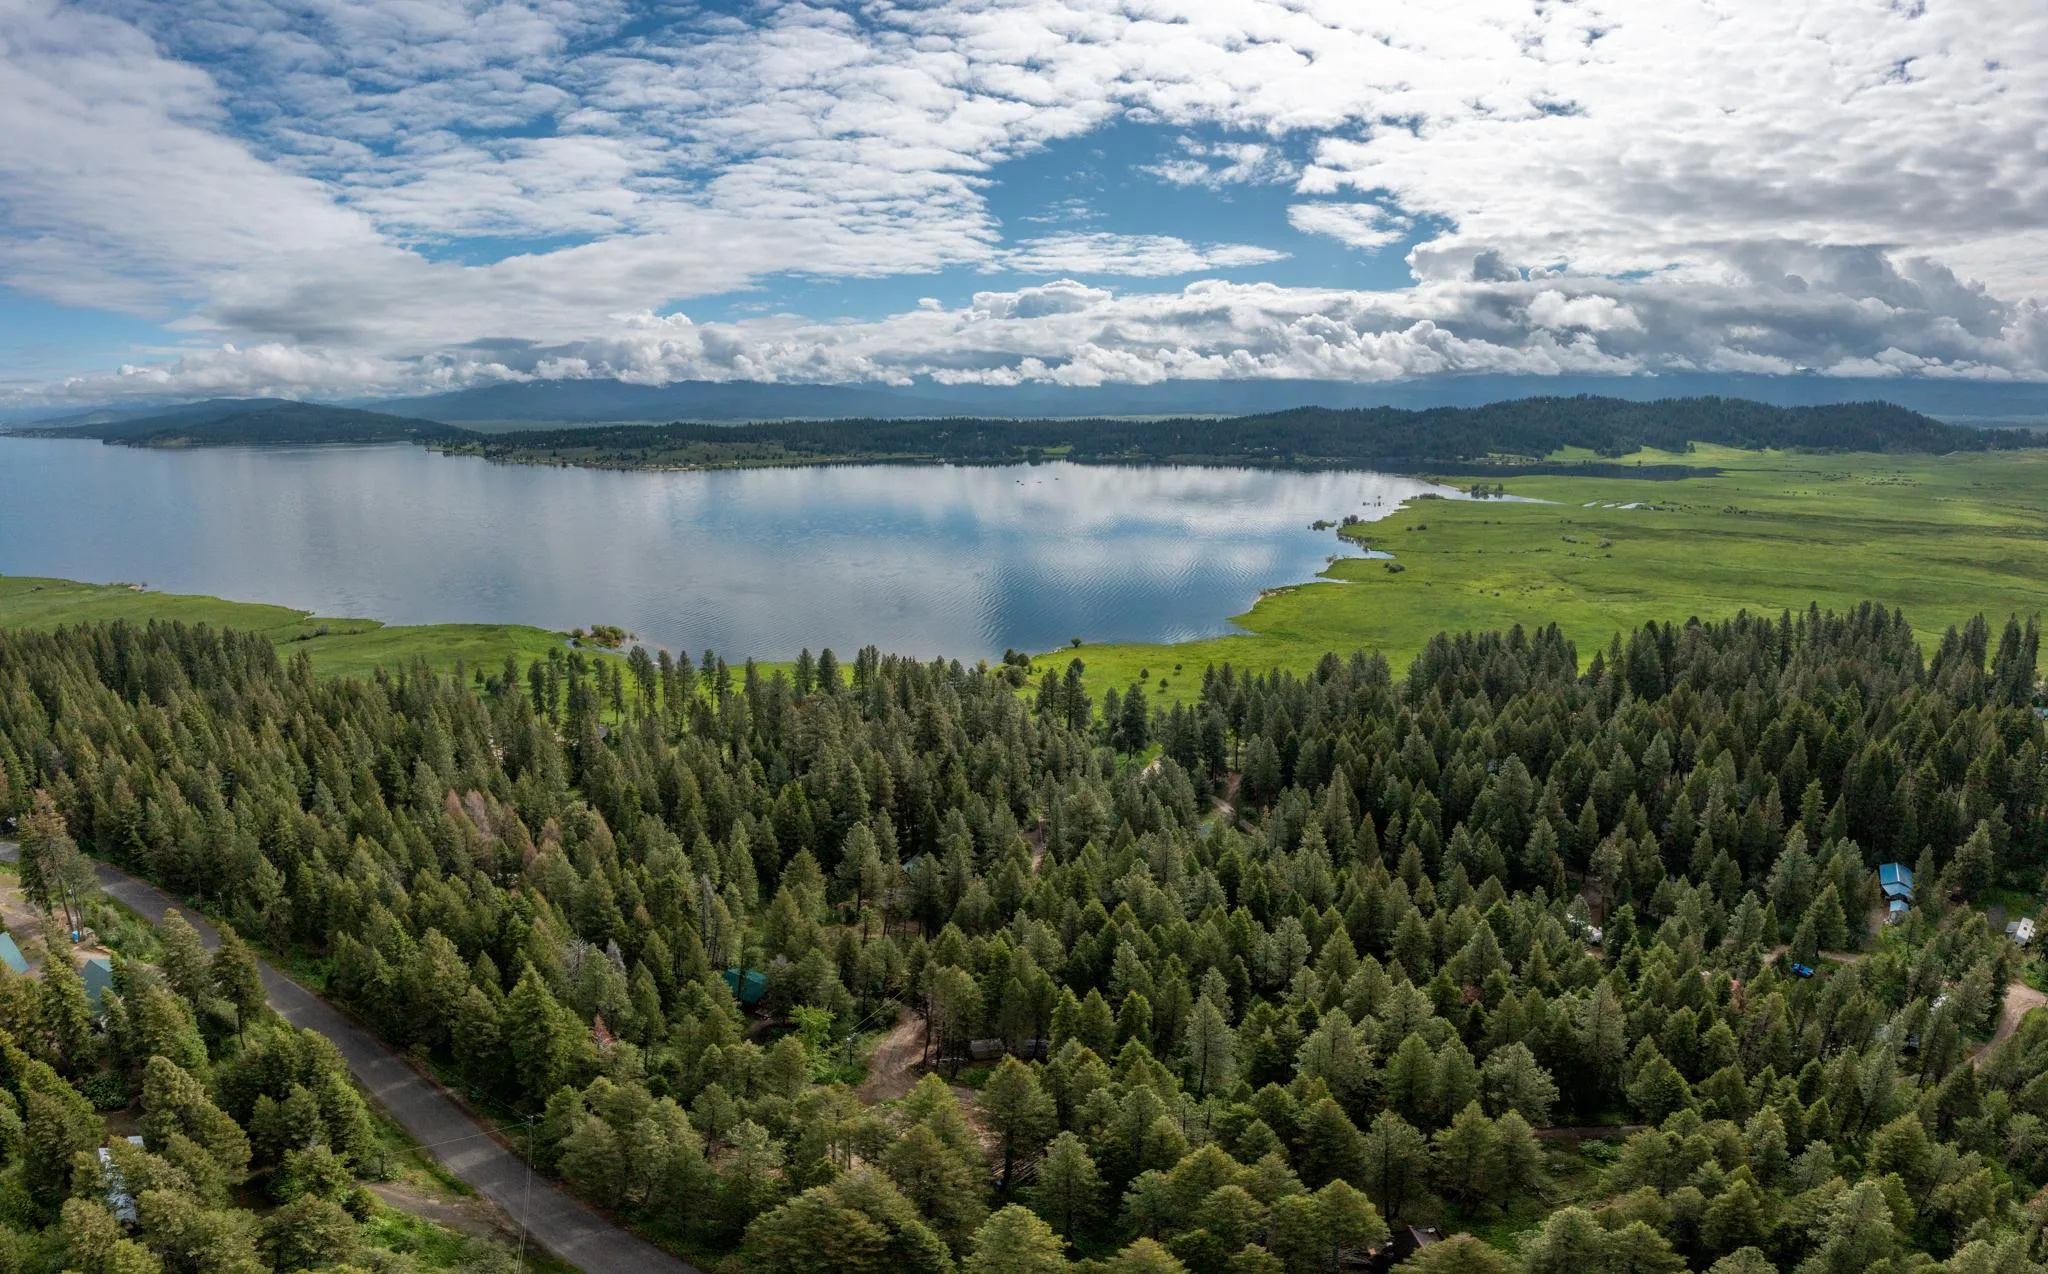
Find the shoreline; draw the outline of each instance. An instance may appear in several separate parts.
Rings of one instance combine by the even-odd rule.
[[[1349,545],[1394,557],[1342,556],[1309,578],[1263,589],[1215,635],[1174,642],[1068,644],[1032,655],[1039,672],[1082,659],[1092,694],[1137,683],[1163,707],[1195,698],[1206,664],[1307,673],[1326,652],[1383,654],[1399,673],[1436,635],[1557,625],[1587,662],[1619,633],[1651,620],[1672,624],[1877,602],[1905,610],[1924,651],[1980,613],[1994,626],[2048,610],[2048,569],[2038,551],[2048,525],[2048,452],[2038,450],[1932,456],[1761,453],[1703,446],[1688,454],[1704,475],[1678,481],[1528,476],[1516,481],[1515,499],[1410,499],[1371,522],[1338,531]],[[524,663],[567,641],[567,635],[523,625],[437,624],[392,627],[366,620],[326,619],[287,607],[0,575],[0,627],[45,627],[95,619],[183,619],[264,632],[287,654],[306,651],[322,675],[361,674],[423,656],[436,667],[498,668],[508,652]],[[1645,470],[1682,458],[1671,453],[1643,452]],[[22,597],[24,583],[58,591],[41,599]]]

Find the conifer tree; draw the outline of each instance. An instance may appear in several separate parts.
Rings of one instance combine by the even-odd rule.
[[[957,1252],[965,1250],[986,1214],[975,1166],[921,1123],[912,1127],[884,1153],[882,1164],[890,1179],[946,1244]]]
[[[93,1014],[81,978],[68,957],[55,957],[46,964],[39,990],[39,1013],[49,1048],[48,1062],[67,1077],[79,1078],[91,1072],[96,1061]]]
[[[1070,1267],[1059,1236],[1039,1217],[1023,1207],[1011,1205],[992,1215],[975,1234],[973,1253],[962,1263],[963,1274],[1064,1274]]]
[[[1466,1106],[1451,1122],[1432,1136],[1432,1158],[1435,1175],[1443,1193],[1462,1204],[1470,1205],[1487,1198],[1501,1184],[1501,1149],[1499,1132],[1475,1102]]]
[[[1040,1162],[1034,1181],[1026,1193],[1033,1209],[1048,1220],[1060,1235],[1072,1242],[1094,1219],[1100,1206],[1102,1182],[1095,1163],[1082,1140],[1070,1130],[1054,1138]]]
[[[1382,1111],[1364,1135],[1363,1165],[1354,1177],[1386,1218],[1399,1218],[1408,1204],[1420,1197],[1427,1156],[1426,1145],[1421,1134],[1392,1111]]]
[[[223,925],[220,929],[220,943],[209,961],[208,974],[213,991],[235,1008],[238,1037],[244,1032],[250,1020],[262,1012],[266,1002],[258,962],[248,947],[230,927]]]
[[[1197,1099],[1201,1100],[1211,1092],[1227,1090],[1236,1080],[1235,1036],[1218,1005],[1205,995],[1195,1002],[1182,1045],[1187,1076]]]
[[[158,938],[162,949],[161,968],[168,983],[197,1014],[209,1002],[212,992],[210,960],[197,932],[176,909],[171,909],[158,927]]]
[[[1045,1094],[1033,1069],[1012,1056],[1005,1056],[992,1073],[981,1091],[979,1103],[989,1126],[995,1133],[1000,1160],[998,1194],[1007,1198],[1016,1164],[1035,1155],[1055,1130],[1055,1110],[1052,1100]]]

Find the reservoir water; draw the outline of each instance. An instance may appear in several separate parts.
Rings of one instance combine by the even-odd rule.
[[[868,642],[898,653],[976,658],[1014,649],[1047,651],[1078,635],[1090,642],[1181,640],[1224,632],[1265,588],[1313,579],[1331,555],[1355,552],[1311,521],[1382,517],[1416,494],[1458,494],[1414,478],[1358,471],[1312,472],[1165,466],[849,466],[687,473],[621,472],[498,465],[409,446],[148,451],[83,441],[0,438],[0,573],[145,583],[153,590],[215,595],[398,623],[515,622],[560,629],[611,622],[653,646],[775,659],[829,645],[846,654]]]

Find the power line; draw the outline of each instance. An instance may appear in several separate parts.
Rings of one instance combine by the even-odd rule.
[[[525,1255],[528,1239],[528,1217],[530,1210],[535,1125],[539,1116],[528,1116],[515,1127],[525,1131],[525,1169],[521,1206],[519,1210],[520,1240],[518,1259],[518,1270],[525,1271]],[[411,1151],[423,1151],[498,1134],[511,1132],[515,1126],[501,1125],[492,1125],[477,1132],[429,1143],[416,1143],[407,1149]]]

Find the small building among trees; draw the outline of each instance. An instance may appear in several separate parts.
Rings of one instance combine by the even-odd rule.
[[[735,998],[744,1007],[753,1007],[766,995],[768,985],[766,974],[757,969],[742,971],[738,969],[727,969],[723,975]]]
[[[1896,922],[1910,909],[1914,895],[1914,872],[1902,863],[1883,863],[1878,869],[1880,887],[1887,901],[1887,923]]]
[[[95,1013],[100,1010],[102,995],[113,986],[113,967],[110,959],[103,956],[89,959],[80,970],[81,977],[88,1002]]]

